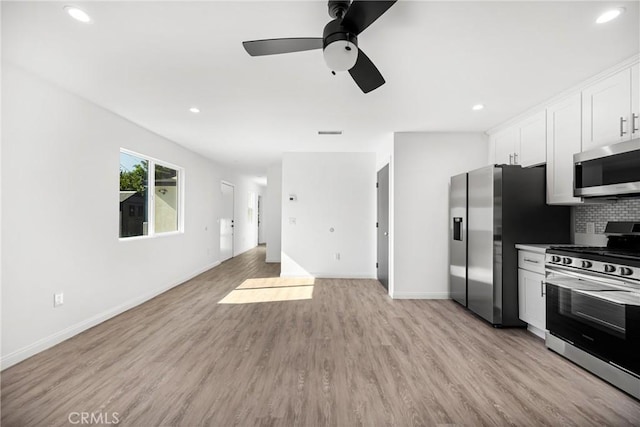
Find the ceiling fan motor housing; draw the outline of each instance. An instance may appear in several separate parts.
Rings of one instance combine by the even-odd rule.
[[[334,19],[327,24],[324,29],[323,34],[323,48],[326,48],[326,46],[336,41],[344,40],[353,43],[357,48],[357,36],[341,25],[341,19]]]

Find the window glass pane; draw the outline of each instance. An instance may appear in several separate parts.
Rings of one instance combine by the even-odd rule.
[[[155,210],[155,232],[159,233],[179,230],[178,229],[178,171],[174,169],[156,164],[155,169],[155,202],[154,206]]]
[[[147,206],[148,172],[148,161],[138,157],[122,152],[120,152],[120,237],[127,237],[144,235],[148,235],[148,211]]]

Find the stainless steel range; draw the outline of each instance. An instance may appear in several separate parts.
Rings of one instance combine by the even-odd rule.
[[[605,232],[608,238],[607,247],[556,246],[546,250],[546,326],[549,332],[545,335],[547,347],[566,357],[640,400],[640,222],[608,222]]]

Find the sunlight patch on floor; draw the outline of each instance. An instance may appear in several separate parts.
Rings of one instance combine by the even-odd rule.
[[[222,299],[218,304],[243,304],[265,302],[290,301],[312,299],[315,278],[255,278],[246,280]]]
[[[314,277],[293,278],[289,277],[284,278],[278,277],[273,277],[269,278],[254,278],[246,280],[239,286],[235,289],[244,289],[267,288],[298,286],[303,286],[314,285],[315,281]]]

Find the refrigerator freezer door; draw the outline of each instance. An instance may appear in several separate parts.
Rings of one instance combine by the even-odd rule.
[[[450,256],[449,277],[451,298],[463,305],[467,307],[467,199],[467,173],[451,177],[450,196],[450,213],[449,222],[450,240],[449,244]]]
[[[494,310],[496,290],[494,286],[494,267],[495,253],[494,236],[501,231],[494,229],[495,223],[501,219],[495,216],[500,214],[500,209],[496,205],[495,182],[501,178],[501,169],[491,166],[470,172],[468,176],[468,308],[493,324],[500,324],[499,311]]]

